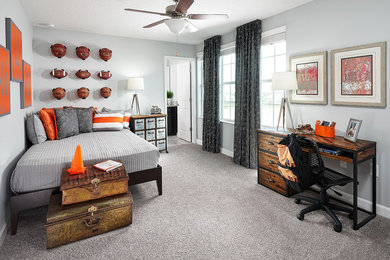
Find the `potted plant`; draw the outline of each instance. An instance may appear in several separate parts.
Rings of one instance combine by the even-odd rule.
[[[172,99],[174,95],[173,92],[168,90],[167,93],[167,103],[168,105],[172,105]]]

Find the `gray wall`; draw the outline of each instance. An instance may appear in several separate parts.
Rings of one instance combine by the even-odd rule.
[[[32,108],[20,109],[20,84],[16,82],[11,82],[11,113],[6,116],[0,117],[0,200],[0,245],[6,233],[6,224],[9,212],[9,177],[19,157],[24,151],[26,147],[26,143],[24,123],[24,118],[27,113],[31,112]],[[5,23],[5,18],[10,17],[22,32],[23,50],[23,59],[30,63],[33,69],[32,39],[33,35],[33,29],[21,5],[18,0],[0,0],[0,44],[4,47],[6,46]]]
[[[390,23],[390,17],[388,13],[390,9],[390,2],[385,0],[373,0],[369,1],[361,0],[317,0],[275,16],[263,20],[263,32],[268,30],[287,25],[287,55],[289,56],[321,51],[330,51],[334,49],[384,41],[390,42],[390,35],[388,27]],[[343,135],[350,117],[364,120],[359,134],[359,138],[378,142],[377,147],[379,177],[377,182],[378,186],[378,203],[390,208],[390,194],[388,190],[390,183],[390,175],[387,170],[390,166],[390,140],[389,136],[390,124],[388,120],[390,113],[390,107],[389,90],[387,96],[388,105],[386,109],[363,108],[326,105],[292,105],[292,111],[295,123],[313,123],[317,120],[337,121],[336,130]],[[371,177],[367,172],[369,168],[369,163],[365,163],[359,168],[360,174],[359,196],[365,199],[371,200]],[[228,149],[233,146],[233,136],[227,136],[226,133],[232,133],[233,125],[223,124],[223,148]],[[340,169],[337,162],[326,160],[333,168],[351,174],[352,165],[348,164],[348,169]],[[224,43],[234,40],[236,32],[232,32],[222,37]],[[330,98],[330,62],[328,62],[328,95]],[[197,51],[201,50],[203,46],[197,45]],[[390,58],[387,54],[387,63],[390,64]],[[389,75],[389,66],[387,66],[387,75]],[[202,128],[200,119],[198,127]],[[346,186],[345,191],[351,192]]]
[[[139,97],[141,113],[150,112],[151,105],[157,105],[164,110],[164,56],[195,57],[195,46],[156,41],[134,39],[121,37],[105,36],[97,34],[38,28],[34,27],[33,47],[34,51],[34,79],[35,89],[34,110],[38,110],[44,107],[54,107],[68,105],[106,107],[117,109],[130,108],[133,93],[126,90],[128,77],[140,76],[144,77],[145,89],[139,92]],[[58,59],[50,53],[50,46],[55,43],[61,43],[67,46],[67,53],[65,57]],[[87,46],[91,50],[90,57],[85,60],[79,59],[75,53],[75,48],[81,45]],[[61,86],[67,90],[67,96],[63,99],[58,101],[51,96],[51,89]],[[100,59],[98,53],[98,49],[106,47],[113,51],[112,58],[107,62]],[[58,79],[51,77],[48,73],[55,68],[65,69],[69,74],[66,78]],[[76,90],[84,86],[90,88],[90,96],[85,100],[78,98]],[[112,96],[106,100],[100,96],[99,91],[102,86],[112,87]],[[80,69],[88,69],[92,76],[84,80],[77,78],[74,73]],[[110,70],[113,75],[109,80],[98,79],[97,74],[100,70]]]

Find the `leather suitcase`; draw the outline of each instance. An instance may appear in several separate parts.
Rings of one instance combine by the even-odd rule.
[[[51,248],[69,243],[93,236],[112,230],[130,225],[132,222],[132,197],[130,191],[128,193],[88,202],[65,206],[61,205],[61,194],[52,195],[48,209],[46,226],[47,238],[47,248]]]
[[[68,205],[101,198],[129,192],[128,191],[128,181],[129,177],[123,165],[120,167],[107,172],[95,168],[90,164],[87,168],[86,173],[73,175],[68,174],[67,169],[63,169],[62,173],[60,190],[62,191],[62,205]]]

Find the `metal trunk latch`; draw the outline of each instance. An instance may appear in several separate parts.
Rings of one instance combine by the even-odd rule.
[[[91,180],[91,184],[95,185],[94,186],[94,191],[97,192],[98,190],[98,183],[100,183],[100,179],[96,178],[95,178]]]

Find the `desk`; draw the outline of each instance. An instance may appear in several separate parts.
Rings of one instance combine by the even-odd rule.
[[[342,151],[340,155],[333,155],[321,152],[321,156],[341,161],[349,162],[353,164],[353,205],[330,196],[333,199],[350,206],[353,208],[353,229],[356,230],[363,226],[376,216],[376,142],[363,140],[359,140],[355,143],[349,141],[340,136],[332,138],[327,138],[314,135],[302,135],[316,142],[320,148],[335,149]],[[285,131],[265,130],[258,130],[258,156],[259,160],[258,175],[258,183],[263,185],[287,196],[294,194],[286,185],[285,190],[280,191],[280,187],[285,187],[279,183],[281,178],[278,172],[276,164],[278,161],[276,150],[278,142],[290,133]],[[358,165],[368,160],[372,160],[372,210],[370,211],[358,207]],[[357,213],[360,210],[369,214],[369,215],[359,223]]]

